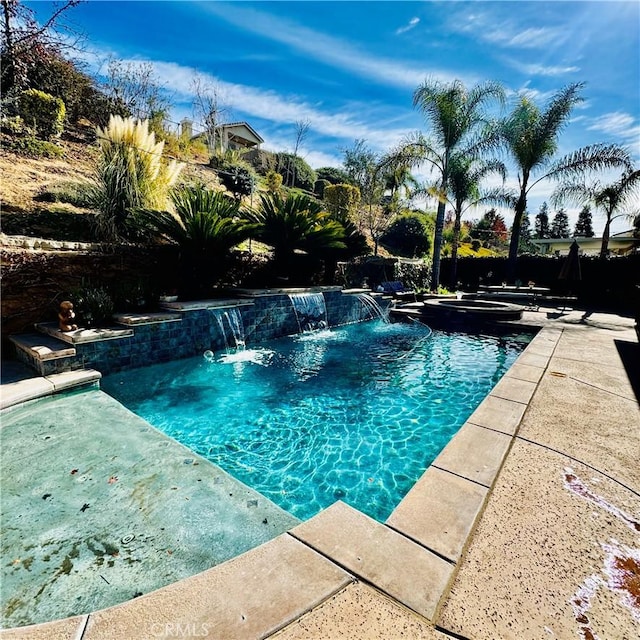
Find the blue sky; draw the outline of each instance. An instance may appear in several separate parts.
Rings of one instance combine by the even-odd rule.
[[[584,99],[560,139],[560,154],[597,142],[622,143],[640,160],[640,2],[484,2],[408,2],[332,1],[228,2],[90,1],[70,11],[69,18],[87,37],[87,61],[95,71],[111,56],[121,59],[153,62],[158,77],[174,102],[173,120],[192,115],[191,98],[193,74],[215,87],[227,111],[227,120],[247,120],[265,139],[264,149],[293,150],[296,121],[308,121],[311,127],[300,152],[312,166],[339,166],[345,149],[361,138],[377,151],[385,152],[409,132],[429,129],[418,111],[412,108],[412,92],[427,77],[447,81],[460,79],[468,86],[488,79],[501,81],[514,98],[523,91],[543,106],[554,92],[571,82],[585,81]],[[541,202],[549,196],[553,186],[544,183],[532,193],[528,210],[535,215]],[[605,221],[596,214],[593,225],[599,233]],[[30,3],[36,10],[49,9],[50,2]],[[615,231],[630,227],[627,222],[616,221]],[[512,169],[508,184],[516,184],[517,176]],[[572,223],[577,211],[570,209]]]

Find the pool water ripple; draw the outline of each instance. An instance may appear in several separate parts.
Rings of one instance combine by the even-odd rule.
[[[500,337],[455,333],[432,332],[420,325],[391,324],[376,321],[269,342],[268,357],[253,356],[210,361],[198,357],[116,374],[103,379],[103,388],[140,416],[255,489],[297,517],[307,519],[339,498],[381,521],[385,519],[525,347],[531,336],[518,334]]]

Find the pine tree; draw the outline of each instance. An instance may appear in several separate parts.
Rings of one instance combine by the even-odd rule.
[[[570,232],[568,215],[562,207],[556,213],[551,223],[550,234],[552,238],[570,238]]]
[[[521,223],[519,245],[519,253],[529,253],[535,250],[534,246],[531,242],[531,234],[529,213],[526,210],[522,216]]]
[[[543,202],[535,218],[534,231],[534,238],[539,239],[546,239],[550,237],[548,211],[548,206],[546,202]]]
[[[573,237],[581,237],[590,238],[595,236],[592,224],[592,216],[590,206],[586,205],[582,209],[579,214],[575,227]]]

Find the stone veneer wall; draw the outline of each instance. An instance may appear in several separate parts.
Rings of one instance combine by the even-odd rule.
[[[225,348],[225,340],[213,315],[220,309],[196,309],[181,311],[182,320],[164,321],[147,324],[132,325],[133,335],[100,341],[74,344],[77,356],[36,362],[27,361],[30,357],[22,351],[19,355],[24,361],[44,375],[79,369],[96,369],[104,375],[122,370],[199,355],[208,350],[216,351]],[[299,327],[291,301],[287,294],[279,293],[254,297],[254,304],[238,307],[242,316],[247,344],[254,344],[298,333]],[[340,290],[324,291],[328,323],[332,326],[369,319],[369,313],[356,295],[343,294]]]

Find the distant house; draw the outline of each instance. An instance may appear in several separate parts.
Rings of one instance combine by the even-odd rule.
[[[264,141],[262,137],[246,122],[237,122],[222,124],[215,128],[215,142],[214,147],[223,151],[232,150],[259,150],[261,145]],[[185,118],[181,123],[183,135],[193,138],[207,138],[206,133],[200,133],[193,136],[193,123]]]
[[[602,237],[594,237],[590,238],[576,237],[577,238],[536,239],[532,239],[532,243],[541,249],[542,254],[547,255],[551,254],[560,256],[568,254],[570,247],[574,240],[577,241],[582,255],[599,255],[602,244]],[[630,230],[616,234],[612,234],[609,239],[608,246],[609,253],[615,255],[626,255],[634,252],[640,249],[640,238],[633,238],[633,231]]]

